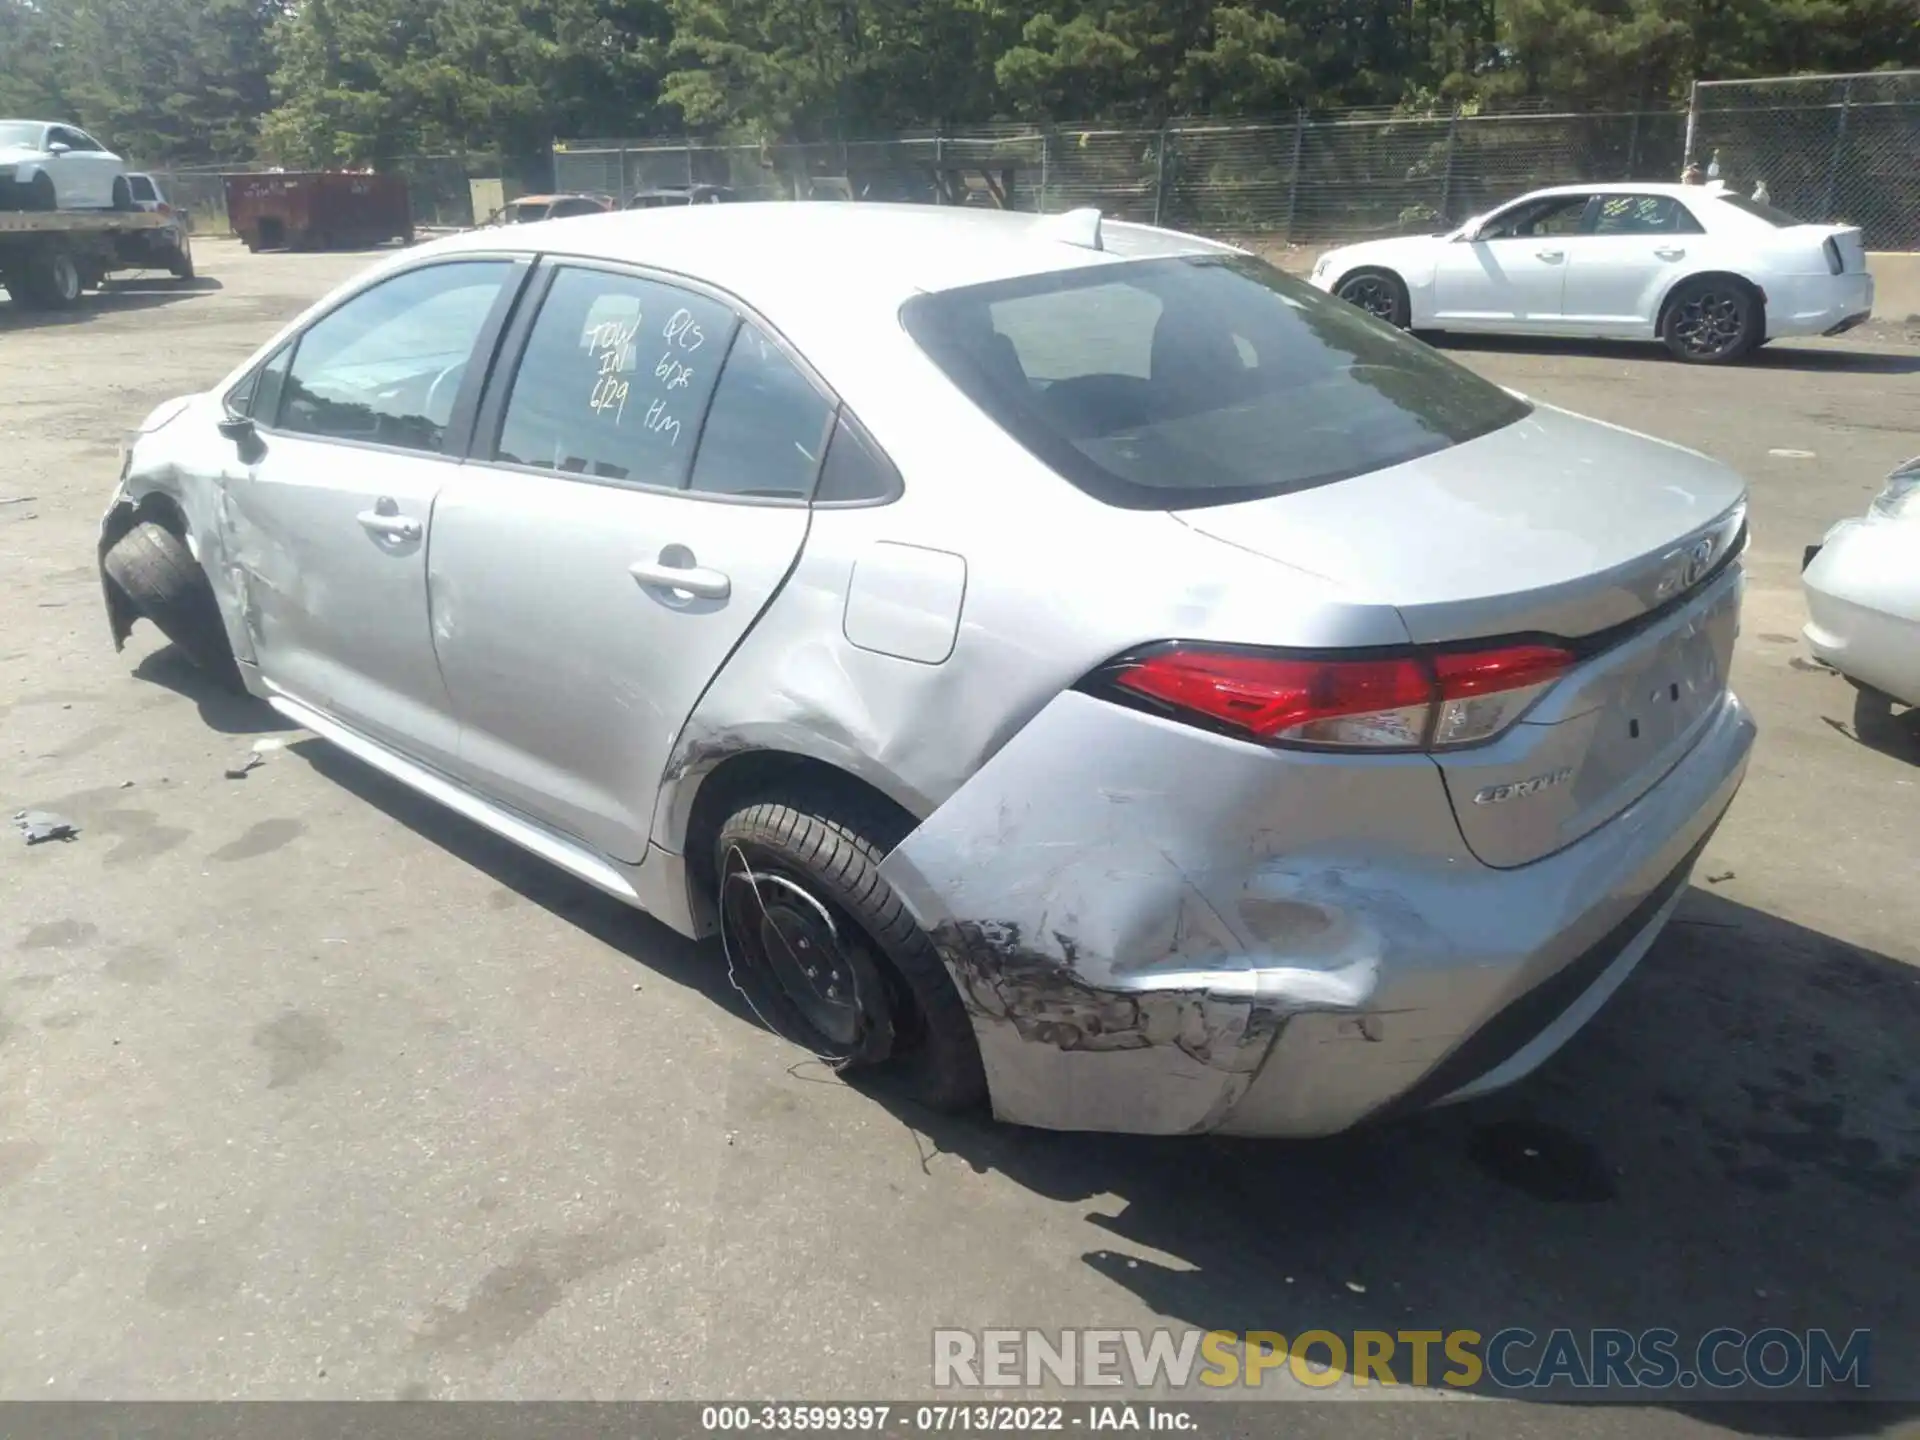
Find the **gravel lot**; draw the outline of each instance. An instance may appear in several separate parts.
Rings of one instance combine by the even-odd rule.
[[[211,693],[148,626],[116,657],[103,618],[92,550],[122,431],[166,396],[204,386],[366,256],[261,256],[203,241],[201,285],[120,284],[77,319],[0,314],[0,809],[55,808],[84,827],[77,842],[31,848],[0,832],[0,1398],[901,1397],[925,1392],[935,1325],[1305,1328],[1873,1327],[1877,1388],[1920,1400],[1913,1256],[1920,1149],[1920,728],[1855,716],[1853,691],[1803,659],[1799,553],[1920,446],[1920,348],[1888,330],[1769,350],[1739,370],[1687,369],[1646,350],[1476,342],[1453,351],[1470,366],[1538,397],[1698,448],[1740,467],[1755,487],[1751,587],[1735,680],[1764,729],[1746,789],[1700,865],[1679,919],[1600,1018],[1538,1077],[1497,1099],[1310,1146],[1065,1137],[912,1114],[842,1085],[742,1016],[713,957],[315,743],[294,743],[238,782],[222,771],[275,723],[269,711]],[[1817,1433],[1789,1415],[1676,1399],[1650,1411],[1513,1409],[1527,1434]],[[1485,1407],[1317,1407],[1300,1433],[1488,1433]],[[1888,1405],[1845,1421],[1869,1434],[1902,1429],[1917,1411]]]

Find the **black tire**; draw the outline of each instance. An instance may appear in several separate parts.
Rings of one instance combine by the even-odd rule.
[[[41,171],[25,186],[25,202],[23,208],[30,211],[46,212],[57,209],[57,193],[51,177]]]
[[[210,584],[182,538],[156,521],[141,521],[118,540],[107,553],[103,564],[108,579],[121,589],[133,606],[223,687],[242,692],[244,688]]]
[[[125,176],[116,176],[113,181],[111,192],[111,208],[117,212],[130,212],[136,209],[130,185]]]
[[[1378,268],[1363,268],[1343,276],[1334,289],[1334,295],[1400,330],[1410,326],[1410,299],[1404,281],[1394,272]]]
[[[191,244],[187,235],[183,232],[179,237],[179,242],[174,258],[169,262],[168,269],[174,278],[182,282],[192,282],[196,276]]]
[[[1686,363],[1711,364],[1734,362],[1752,353],[1764,339],[1764,314],[1758,297],[1745,285],[1729,278],[1705,277],[1683,282],[1669,297],[1661,319],[1660,338],[1674,357]]]
[[[86,278],[74,257],[63,248],[43,246],[34,250],[12,273],[16,283],[9,287],[16,303],[24,309],[43,310],[66,310],[76,307],[83,297]]]
[[[750,972],[734,979],[759,986],[747,996],[773,1028],[849,1070],[869,1071],[891,1089],[928,1107],[953,1113],[978,1108],[986,1098],[986,1082],[968,1014],[932,940],[918,926],[878,869],[889,850],[913,827],[911,819],[863,796],[815,784],[794,784],[774,791],[734,813],[719,829],[713,857],[729,963]],[[770,875],[801,887],[832,916],[854,970],[879,977],[879,996],[857,996],[865,1012],[886,1011],[837,1054],[784,998],[759,951],[730,919],[728,887],[739,887],[742,864],[763,881]]]

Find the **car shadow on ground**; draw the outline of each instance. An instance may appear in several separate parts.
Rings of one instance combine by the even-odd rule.
[[[931,1114],[868,1086],[880,1101],[948,1153],[1068,1205],[1086,1204],[1086,1222],[1112,1233],[1112,1247],[1087,1250],[1082,1261],[1177,1325],[1234,1331],[1504,1330],[1671,1327],[1688,1347],[1715,1327],[1829,1329],[1842,1343],[1855,1328],[1872,1329],[1873,1393],[1907,1403],[1864,1408],[1755,1402],[1700,1405],[1696,1388],[1643,1395],[1640,1400],[1753,1435],[1880,1433],[1920,1412],[1919,1321],[1910,1302],[1912,1206],[1920,1173],[1920,971],[1708,892],[1692,889],[1667,935],[1594,1023],[1538,1074],[1500,1096],[1312,1143],[1052,1134]],[[1411,1377],[1404,1349],[1391,1363],[1403,1384]]]
[[[298,728],[261,699],[226,688],[197,666],[177,645],[167,644],[143,657],[131,670],[135,678],[181,695],[194,703],[204,724],[224,735],[249,735],[284,731]]]
[[[1696,887],[1659,943],[1595,1021],[1536,1076],[1495,1097],[1324,1140],[1294,1142],[1052,1133],[929,1112],[870,1080],[858,1087],[948,1156],[1072,1207],[1113,1239],[1080,1259],[1174,1325],[1245,1332],[1452,1330],[1670,1328],[1682,1336],[1679,1356],[1715,1327],[1828,1329],[1842,1345],[1854,1329],[1870,1328],[1873,1403],[1699,1402],[1693,1388],[1644,1395],[1642,1401],[1741,1433],[1762,1436],[1883,1435],[1920,1412],[1920,1325],[1910,1301],[1911,1208],[1920,1180],[1920,970]],[[693,943],[317,740],[290,747],[323,776],[580,930],[753,1024],[713,942]],[[1404,1349],[1389,1362],[1403,1385],[1413,1378]]]
[[[148,276],[110,281],[102,290],[84,296],[72,310],[26,310],[9,300],[0,304],[0,333],[79,324],[99,315],[139,311],[166,306],[219,292],[223,288],[218,280],[204,275],[183,283],[160,271]]]
[[[1443,350],[1461,353],[1504,353],[1520,355],[1562,355],[1654,361],[1679,365],[1662,346],[1653,343],[1594,341],[1561,338],[1443,333],[1427,335],[1428,341]],[[1818,347],[1777,341],[1731,367],[1773,371],[1840,372],[1895,374],[1920,373],[1920,348],[1910,353]]]
[[[1822,714],[1823,722],[1837,732],[1878,753],[1914,764],[1920,764],[1920,707],[1910,708],[1878,692],[1856,686],[1850,725],[1834,716]]]
[[[741,996],[728,981],[726,967],[716,945],[691,941],[651,918],[414,791],[317,738],[288,746],[320,775],[520,895],[663,978],[699,992],[731,1015],[759,1025]]]

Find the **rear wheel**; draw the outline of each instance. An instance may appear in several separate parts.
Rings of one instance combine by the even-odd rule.
[[[57,194],[54,183],[49,175],[43,172],[37,175],[26,185],[25,209],[32,211],[51,211],[57,209]]]
[[[840,1070],[870,1070],[911,1098],[940,1110],[972,1109],[986,1097],[986,1083],[968,1015],[938,953],[879,871],[880,862],[913,825],[910,819],[874,802],[818,784],[794,784],[737,811],[719,828],[714,857],[721,936],[733,982],[768,1026]]]
[[[1763,335],[1761,303],[1748,288],[1731,279],[1708,277],[1683,283],[1672,295],[1662,318],[1661,338],[1673,356],[1687,363],[1724,363],[1742,358],[1756,349]]]
[[[124,176],[116,176],[112,182],[111,199],[111,208],[118,212],[130,212],[136,208],[129,182]]]
[[[40,247],[11,270],[9,288],[17,305],[27,309],[60,310],[73,308],[81,300],[85,287],[85,277],[77,261],[67,250],[57,247]]]
[[[190,240],[183,232],[179,237],[177,250],[173,258],[169,263],[168,268],[173,277],[183,282],[191,282],[196,274]]]
[[[185,652],[196,665],[225,687],[237,691],[244,689],[211,585],[183,539],[161,524],[150,520],[137,523],[109,549],[103,564],[108,580],[120,589],[135,609]]]
[[[1333,292],[1341,299],[1397,328],[1406,329],[1410,323],[1410,300],[1404,282],[1393,272],[1381,269],[1362,269],[1343,277]]]

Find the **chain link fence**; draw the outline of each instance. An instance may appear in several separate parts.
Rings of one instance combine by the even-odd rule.
[[[955,133],[907,133],[880,140],[728,145],[692,140],[585,139],[555,144],[554,189],[613,195],[623,203],[642,190],[699,183],[729,186],[740,198],[905,200],[1055,211],[1094,205],[1113,217],[1285,244],[1340,241],[1429,230],[1462,220],[1533,187],[1583,180],[1678,179],[1687,123],[1684,112],[1598,114],[1517,113],[1408,115],[1383,110],[1239,122],[1189,121],[1136,130],[1095,125],[991,126]]]
[[[1717,162],[1721,180],[1747,194],[1763,183],[1769,202],[1803,218],[1836,221],[1860,226],[1870,250],[1920,250],[1920,69],[1765,80],[1699,82],[1693,87],[1688,125],[1690,157],[1704,166]]]
[[[504,161],[499,155],[480,153],[405,156],[373,165],[375,170],[400,174],[406,179],[414,222],[419,227],[466,228],[485,218],[473,213],[471,181],[477,178],[511,177],[524,188],[544,188],[549,182],[549,166],[545,158],[515,162]],[[149,170],[175,208],[188,211],[195,234],[230,234],[224,186],[226,176],[266,172],[270,166],[244,161],[215,165],[161,168]]]

